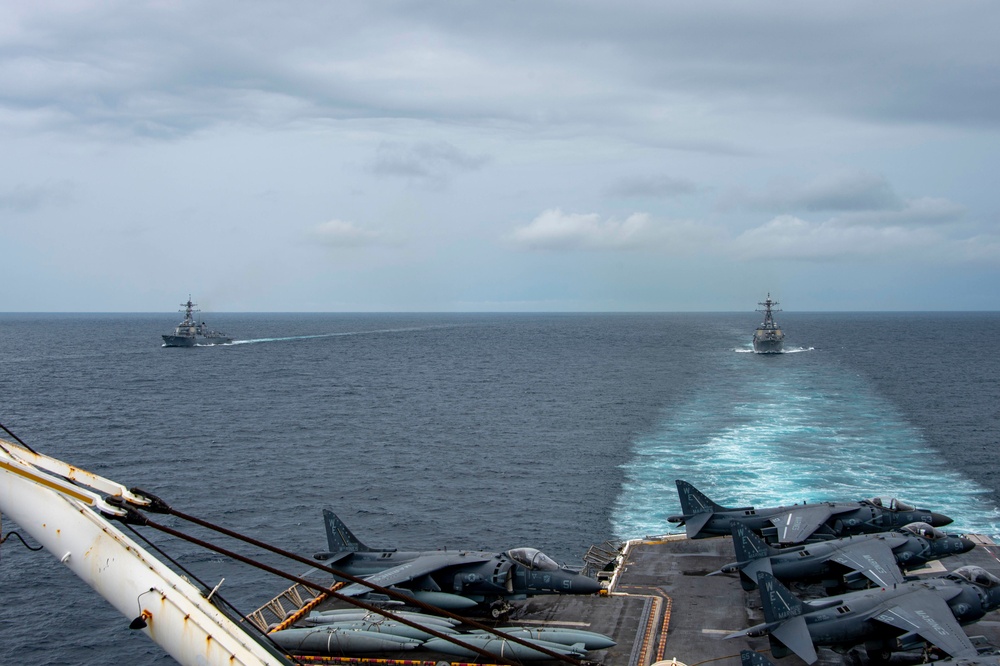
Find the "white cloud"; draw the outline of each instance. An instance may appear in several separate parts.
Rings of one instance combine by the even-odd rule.
[[[564,212],[558,208],[545,211],[528,224],[515,229],[506,239],[521,249],[540,250],[600,250],[627,251],[646,250],[676,253],[692,248],[709,244],[718,237],[718,230],[711,225],[684,220],[656,221],[647,213],[633,213],[623,220],[613,218],[603,219],[596,213],[581,214]]]
[[[510,240],[517,245],[529,249],[637,249],[642,246],[643,238],[650,234],[649,215],[636,213],[621,221],[611,219],[602,221],[598,214],[585,214],[565,213],[559,209],[551,209],[544,212],[527,225],[517,228],[510,236]]]
[[[962,208],[948,201],[927,199],[911,202],[902,211],[874,211],[813,221],[792,215],[780,215],[759,226],[736,233],[714,223],[689,220],[657,220],[647,213],[634,213],[624,220],[604,219],[598,214],[565,213],[559,209],[549,209],[528,224],[515,229],[506,239],[519,249],[561,252],[591,251],[630,252],[640,250],[664,256],[715,259],[726,261],[790,260],[795,261],[916,260],[930,264],[1000,260],[1000,237],[990,233],[973,236],[961,226],[950,227],[939,222],[961,214]]]
[[[745,231],[733,239],[730,249],[736,257],[746,260],[776,260],[829,261],[842,259],[921,260],[936,264],[957,261],[976,261],[999,258],[997,238],[986,237],[977,243],[968,238],[951,238],[936,226],[923,226],[842,224],[835,220],[813,222],[789,215],[781,215],[758,227]]]
[[[383,233],[365,229],[351,222],[334,219],[316,225],[311,231],[311,236],[322,244],[331,247],[355,247],[389,245],[395,245],[399,242]]]
[[[510,238],[515,244],[526,248],[551,250],[570,249],[635,249],[640,247],[644,232],[648,234],[649,216],[643,213],[635,213],[623,221],[603,220],[595,213],[565,213],[556,208],[544,212],[526,225],[515,229]]]

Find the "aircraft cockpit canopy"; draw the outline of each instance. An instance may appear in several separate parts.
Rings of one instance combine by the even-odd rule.
[[[1000,587],[1000,578],[977,566],[971,565],[957,568],[951,575],[958,576],[968,581],[981,587],[990,589],[996,587]]]
[[[945,533],[924,522],[914,522],[901,527],[901,531],[908,532],[916,536],[924,538],[931,541],[943,539],[947,537]]]
[[[896,498],[887,499],[880,497],[875,497],[868,500],[868,502],[876,506],[889,509],[891,511],[914,511],[916,507]]]
[[[558,570],[560,567],[556,562],[539,550],[534,548],[517,548],[507,551],[507,556],[519,564],[533,570]]]

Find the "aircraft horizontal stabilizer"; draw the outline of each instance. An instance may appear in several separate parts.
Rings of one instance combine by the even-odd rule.
[[[696,514],[685,521],[686,535],[690,539],[704,538],[698,535],[709,521],[710,521],[714,514],[710,512]]]
[[[779,641],[803,660],[810,664],[814,663],[819,659],[817,654],[804,618],[799,615],[783,622],[771,632],[771,637]]]

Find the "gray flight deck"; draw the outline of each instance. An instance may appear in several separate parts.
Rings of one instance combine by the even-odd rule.
[[[724,636],[764,621],[757,591],[744,592],[736,575],[705,576],[735,560],[731,537],[691,540],[681,536],[630,542],[626,547],[609,597],[534,597],[511,620],[512,625],[544,620],[554,624],[578,622],[572,626],[611,635],[619,644],[612,649],[587,653],[589,661],[610,666],[641,666],[674,659],[690,666],[708,661],[719,666],[740,666],[740,650],[749,649],[769,654],[768,638],[736,638],[724,641]],[[949,571],[971,563],[1000,574],[1000,549],[989,539],[976,536],[979,546],[967,553],[945,559]],[[970,636],[983,636],[987,642],[1000,647],[1000,612],[964,628]],[[819,649],[820,665],[838,665],[845,662],[843,656],[826,649]],[[939,563],[914,573],[918,575],[939,575],[947,570]],[[780,665],[797,666],[804,663],[794,655],[774,662]],[[892,662],[905,663],[905,655],[896,655]]]
[[[740,666],[740,651],[747,648],[769,655],[768,637],[723,639],[727,635],[764,621],[757,591],[744,592],[736,574],[705,576],[736,560],[731,537],[690,540],[680,535],[631,541],[623,546],[614,573],[601,574],[608,577],[608,592],[592,596],[536,596],[520,602],[506,624],[533,627],[567,627],[602,633],[614,638],[618,644],[610,649],[589,651],[583,663],[611,666],[644,666],[674,659],[690,666],[710,662],[715,666]],[[972,563],[1000,575],[1000,548],[986,537],[973,536],[979,545],[968,553],[951,556],[942,562],[910,574],[937,575]],[[993,613],[964,629],[970,635],[1000,647],[1000,613]],[[819,666],[863,666],[866,660],[862,649],[846,657],[827,649],[819,649]],[[416,650],[405,654],[407,659],[450,662],[456,658]],[[805,663],[794,655],[773,661],[779,666],[799,666]],[[891,663],[900,665],[916,663],[911,656],[896,654]]]

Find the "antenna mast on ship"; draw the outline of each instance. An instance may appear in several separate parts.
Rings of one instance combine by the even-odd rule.
[[[186,309],[178,311],[185,313],[185,321],[187,322],[192,321],[192,315],[196,312],[200,312],[200,310],[193,309],[197,306],[191,300],[190,294],[187,303],[182,303],[181,306]]]
[[[780,309],[773,307],[779,304],[777,301],[772,301],[768,292],[766,300],[757,304],[764,306],[764,310],[757,310],[757,312],[762,312],[764,315],[764,321],[762,325],[763,328],[776,328],[776,324],[774,322],[772,312],[780,312]]]

